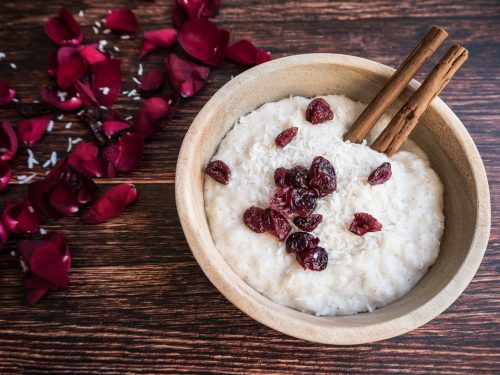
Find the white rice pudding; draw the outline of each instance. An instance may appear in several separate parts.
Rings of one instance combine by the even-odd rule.
[[[437,258],[444,226],[443,203],[443,185],[422,150],[411,141],[407,140],[401,150],[390,158],[369,148],[366,144],[353,144],[343,141],[342,136],[366,106],[344,96],[323,96],[334,112],[334,120],[314,126],[305,120],[305,110],[312,99],[292,97],[264,105],[241,118],[221,142],[213,160],[222,160],[231,167],[232,174],[228,185],[223,185],[207,176],[204,187],[205,209],[215,246],[236,274],[256,290],[276,302],[298,310],[319,315],[346,315],[375,310],[406,294],[422,277]],[[314,157],[322,155],[333,164],[337,175],[337,191],[319,200],[315,213],[323,214],[323,222],[311,233],[320,238],[320,244],[328,253],[328,266],[322,271],[304,270],[293,256],[285,251],[285,243],[268,233],[256,234],[244,224],[242,217],[246,209],[252,206],[267,207],[269,200],[277,190],[273,176],[278,167],[290,168],[297,165],[309,167]],[[366,212],[375,217],[383,226],[380,232],[368,233],[361,237],[350,232],[348,229],[356,212]],[[367,183],[368,174],[384,162],[391,162],[392,178],[383,184],[372,186]],[[275,137],[285,129],[293,126],[298,127],[298,134],[285,148],[275,146]],[[369,144],[390,120],[386,115],[379,122],[367,139]]]

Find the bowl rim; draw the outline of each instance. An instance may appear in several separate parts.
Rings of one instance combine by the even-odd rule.
[[[176,206],[185,237],[194,256],[204,273],[216,288],[237,308],[257,321],[275,330],[300,339],[326,344],[343,345],[362,344],[390,338],[410,331],[430,321],[451,305],[460,295],[471,281],[479,267],[487,247],[489,236],[491,216],[489,187],[485,169],[479,153],[469,133],[455,114],[439,97],[434,99],[431,105],[436,111],[449,118],[452,129],[462,147],[467,150],[467,156],[473,168],[473,177],[475,181],[477,201],[477,220],[469,252],[452,280],[432,298],[409,313],[380,323],[365,323],[356,328],[331,323],[335,321],[342,322],[342,317],[318,317],[314,324],[301,318],[305,314],[288,307],[277,304],[259,293],[238,277],[242,283],[235,284],[206,251],[206,246],[194,225],[196,219],[190,194],[190,170],[186,168],[196,151],[189,146],[201,136],[205,117],[218,107],[232,91],[254,79],[291,66],[328,64],[341,65],[361,71],[371,71],[382,76],[392,76],[394,69],[374,61],[350,55],[323,53],[310,53],[279,58],[252,68],[244,72],[224,85],[213,95],[194,119],[184,138],[177,161],[175,183]],[[421,84],[413,80],[408,86],[413,92]],[[249,293],[253,296],[251,301],[247,298]]]

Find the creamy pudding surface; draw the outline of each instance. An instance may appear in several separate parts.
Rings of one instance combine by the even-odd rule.
[[[391,158],[372,150],[365,144],[353,144],[343,141],[342,137],[366,106],[343,96],[322,96],[329,103],[334,114],[333,120],[315,126],[305,120],[305,111],[311,99],[300,97],[292,97],[264,105],[240,119],[222,141],[212,160],[223,160],[230,168],[232,174],[228,185],[222,185],[206,175],[204,189],[205,209],[215,246],[236,274],[257,291],[276,302],[298,310],[318,315],[347,315],[374,310],[402,297],[418,282],[437,258],[444,226],[443,203],[443,185],[431,167],[423,151],[410,140]],[[280,167],[291,168],[300,164],[308,169],[315,156],[324,156],[334,166],[337,177],[337,188],[335,192],[319,199],[315,213],[323,214],[323,221],[311,234],[321,239],[319,245],[328,252],[328,266],[322,271],[304,270],[295,259],[295,255],[285,252],[285,244],[269,233],[258,234],[250,230],[243,222],[243,214],[251,206],[268,207],[270,199],[278,189],[274,180],[274,171]],[[349,231],[354,213],[365,212],[375,217],[383,226],[382,230],[359,236]],[[384,162],[390,162],[393,176],[384,184],[372,186],[366,182],[370,173]],[[284,149],[275,145],[276,136],[289,127],[299,127],[296,137]],[[385,115],[367,138],[368,145],[391,119]],[[301,231],[294,226],[293,231]]]

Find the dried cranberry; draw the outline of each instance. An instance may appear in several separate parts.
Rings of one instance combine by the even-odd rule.
[[[321,223],[323,218],[321,214],[311,214],[310,216],[304,217],[299,216],[295,217],[293,221],[296,226],[300,229],[307,232],[311,232],[316,229],[319,224]]]
[[[290,235],[287,239],[286,244],[286,251],[289,253],[298,253],[305,252],[315,247],[319,244],[320,240],[316,237],[308,233],[302,232],[295,232]]]
[[[269,207],[274,210],[282,214],[288,215],[294,212],[294,207],[292,202],[293,188],[291,187],[285,187],[278,190],[273,197],[269,200]]]
[[[362,236],[368,232],[374,232],[382,230],[382,223],[378,222],[376,218],[367,213],[354,213],[354,219],[350,226],[349,230],[353,233]]]
[[[377,185],[385,183],[386,181],[390,179],[392,175],[391,164],[387,162],[384,162],[378,167],[373,171],[371,173],[368,178],[368,183],[371,185]]]
[[[298,188],[307,188],[308,186],[307,182],[308,178],[308,169],[302,166],[296,166],[291,169],[288,169],[281,167],[277,169],[274,174],[274,179],[277,186],[282,187],[286,187],[290,186]]]
[[[334,116],[329,104],[324,99],[320,98],[315,98],[317,99],[312,100],[308,106],[306,112],[306,120],[310,122],[315,125],[328,121],[332,120]]]
[[[209,163],[206,167],[206,173],[213,178],[218,182],[222,184],[228,184],[231,174],[231,170],[224,162],[219,160],[216,160]]]
[[[263,233],[270,229],[270,223],[268,217],[268,213],[264,209],[254,206],[252,206],[245,211],[243,218],[245,224],[253,231],[257,233]]]
[[[274,180],[277,186],[281,187],[285,187],[289,185],[287,183],[286,181],[287,175],[289,171],[288,169],[281,167],[277,169],[276,169],[274,173]]]
[[[328,254],[324,248],[320,247],[315,247],[304,252],[296,254],[296,258],[299,263],[303,268],[316,271],[320,271],[324,270],[327,266],[328,262]]]
[[[293,211],[297,213],[298,215],[303,216],[308,216],[313,213],[317,206],[317,198],[316,194],[312,191],[306,189],[300,188],[294,188],[292,192],[292,203]]]
[[[308,184],[310,189],[314,191],[318,197],[323,197],[335,191],[337,183],[336,182],[336,174],[333,165],[325,158],[321,156],[318,156],[313,159],[313,161],[309,170],[309,179]]]
[[[286,177],[286,181],[287,185],[292,186],[298,188],[307,188],[308,186],[308,169],[302,166],[296,166],[289,170]]]
[[[280,147],[282,148],[289,144],[295,137],[297,135],[298,129],[297,127],[292,127],[285,130],[278,135],[275,140],[275,144]]]
[[[266,210],[267,218],[269,221],[270,229],[268,229],[268,232],[277,237],[281,241],[285,240],[292,229],[292,226],[284,216],[278,212],[271,209],[272,210]]]

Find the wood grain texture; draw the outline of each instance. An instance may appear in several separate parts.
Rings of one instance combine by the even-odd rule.
[[[204,276],[194,260],[184,239],[175,210],[173,185],[176,159],[183,136],[194,117],[211,95],[242,68],[230,63],[212,72],[208,85],[194,98],[184,101],[170,124],[149,143],[141,168],[123,180],[136,182],[140,198],[119,220],[97,226],[84,226],[75,218],[47,224],[46,228],[61,230],[69,241],[74,259],[69,290],[53,293],[32,309],[23,305],[22,278],[17,262],[8,255],[0,256],[0,373],[195,373],[206,372],[229,373],[332,373],[382,373],[491,374],[500,372],[499,294],[500,237],[500,156],[498,152],[500,112],[500,58],[498,26],[500,22],[500,3],[496,1],[421,1],[417,2],[361,1],[352,2],[225,0],[217,23],[233,32],[233,38],[250,38],[260,47],[270,49],[276,57],[309,52],[335,52],[361,56],[395,67],[432,24],[441,25],[451,34],[445,44],[461,43],[470,51],[470,58],[441,96],[465,124],[479,148],[489,176],[492,202],[492,228],[489,247],[477,275],[461,297],[444,313],[421,328],[403,336],[374,344],[351,347],[332,347],[300,341],[275,332],[253,321],[226,301]],[[169,26],[170,1],[158,0],[154,3],[119,0],[63,0],[56,2],[3,0],[0,4],[0,50],[8,55],[0,64],[0,81],[8,80],[24,99],[37,100],[41,85],[50,83],[45,71],[47,54],[55,48],[43,33],[43,22],[63,4],[75,13],[84,8],[86,16],[81,20],[87,42],[103,39],[93,34],[91,25],[113,7],[132,6],[136,11],[143,31]],[[92,139],[84,127],[75,123],[70,131],[63,128],[67,118],[55,125],[57,129],[31,148],[43,162],[55,148],[63,156],[68,136]],[[127,82],[124,89],[132,88],[131,78],[136,71],[141,37],[127,41],[106,37],[119,47]],[[26,150],[22,147],[14,168],[16,174],[26,174]],[[12,186],[0,196],[2,203],[18,196],[25,186]],[[163,53],[155,53],[146,59],[145,67],[160,67]],[[121,98],[118,108],[133,114],[138,103]],[[10,108],[0,110],[1,118],[16,122],[20,117]],[[430,68],[429,64],[417,78],[421,81]],[[9,67],[10,61],[18,65],[17,71]],[[7,253],[14,247],[10,242],[6,248]]]

